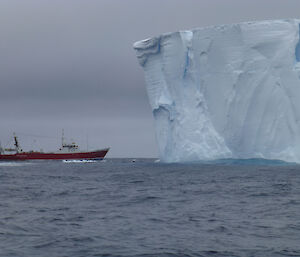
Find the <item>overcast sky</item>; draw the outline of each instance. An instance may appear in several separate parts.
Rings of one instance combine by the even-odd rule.
[[[242,21],[300,17],[300,0],[294,0],[25,0],[0,0],[0,139],[3,146],[7,145],[13,130],[19,134],[20,141],[25,149],[36,148],[34,149],[54,150],[58,148],[62,127],[68,139],[75,139],[85,150],[89,144],[89,149],[110,146],[111,150],[108,157],[157,157],[157,146],[155,140],[153,119],[146,93],[143,72],[136,59],[132,44],[136,41],[163,33],[217,24],[234,23]],[[34,137],[30,135],[39,135],[44,137]]]

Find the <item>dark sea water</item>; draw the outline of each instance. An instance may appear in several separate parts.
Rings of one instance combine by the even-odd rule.
[[[128,159],[109,160],[102,162],[86,163],[41,162],[23,163],[0,163],[0,256],[20,257],[25,256],[145,256],[271,256],[300,256],[300,166],[288,165],[278,162],[252,161],[246,162],[232,161],[201,164],[160,164],[151,159],[137,159],[135,163]]]

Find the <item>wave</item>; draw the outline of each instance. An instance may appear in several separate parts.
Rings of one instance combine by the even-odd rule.
[[[0,163],[0,167],[8,167],[12,166],[10,167],[19,166],[30,165],[33,163],[29,162],[11,162],[1,161]]]

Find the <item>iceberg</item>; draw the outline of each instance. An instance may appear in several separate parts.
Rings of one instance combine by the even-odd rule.
[[[300,20],[293,19],[285,20],[258,21],[235,24],[214,26],[166,34],[137,42],[134,45],[139,63],[144,70],[147,91],[155,122],[156,136],[161,160],[165,162],[184,162],[230,158],[239,159],[257,158],[276,159],[291,162],[300,162],[300,53],[299,30]]]

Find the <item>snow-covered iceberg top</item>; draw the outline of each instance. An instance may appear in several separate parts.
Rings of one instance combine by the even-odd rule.
[[[299,27],[300,19],[249,22],[237,24],[215,26],[171,33],[137,42],[134,45],[140,65],[144,68],[148,95],[155,120],[156,133],[161,161],[170,162],[179,162],[216,159],[223,158],[255,158],[278,159],[286,161],[300,162],[300,58]]]

